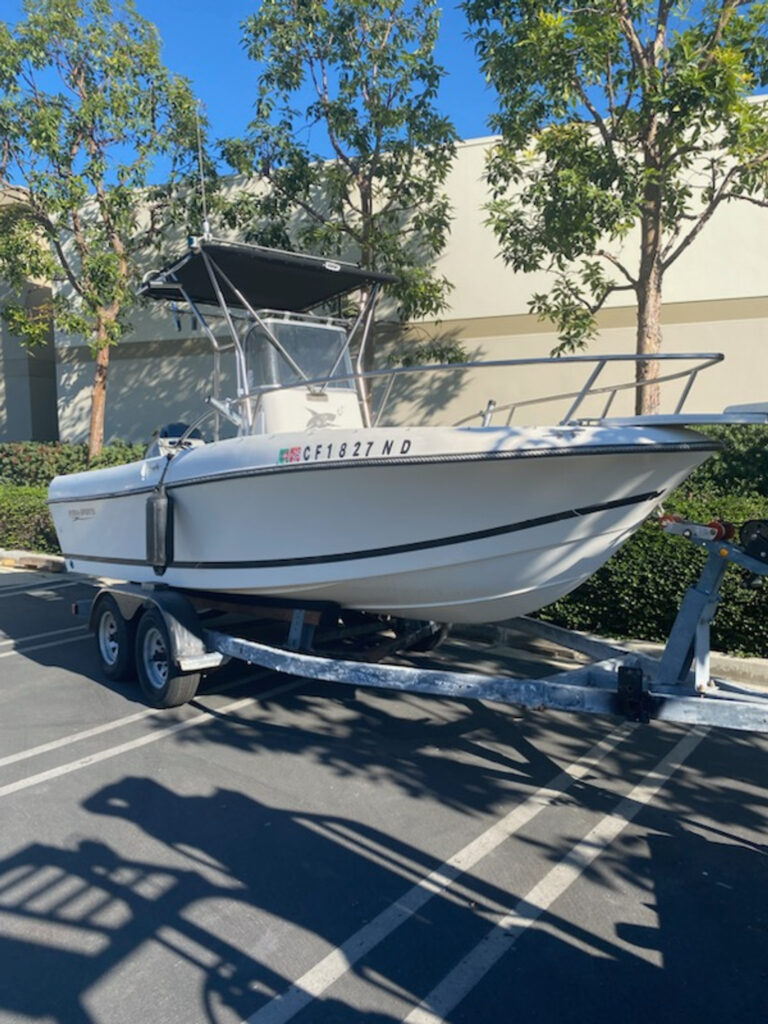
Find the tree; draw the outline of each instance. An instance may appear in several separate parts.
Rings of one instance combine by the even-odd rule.
[[[454,154],[456,136],[451,122],[436,111],[435,102],[443,71],[433,57],[440,13],[436,0],[265,0],[244,25],[248,54],[261,65],[255,117],[244,140],[227,140],[223,152],[238,172],[257,175],[264,185],[255,195],[239,197],[231,214],[234,221],[248,219],[249,237],[267,244],[296,245],[321,254],[356,259],[365,269],[384,269],[398,274],[399,282],[393,289],[402,318],[438,314],[446,307],[447,281],[435,273],[431,264],[445,245],[451,212],[442,188]]]
[[[582,347],[596,331],[595,315],[612,293],[632,290],[637,302],[637,354],[651,357],[637,364],[639,384],[657,376],[664,274],[687,251],[720,206],[735,199],[768,206],[768,107],[751,96],[768,81],[768,3],[745,0],[652,0],[468,0],[464,4],[483,69],[499,95],[499,108],[492,125],[502,138],[489,160],[487,172],[492,189],[490,220],[500,241],[503,257],[516,271],[551,270],[556,277],[550,293],[533,296],[531,310],[556,322],[563,352]],[[637,412],[658,407],[658,384],[637,387]]]
[[[170,75],[160,60],[160,42],[154,26],[139,16],[130,0],[24,0],[25,19],[13,27],[0,22],[0,188],[11,201],[0,207],[0,276],[18,288],[30,277],[57,282],[50,304],[30,311],[11,301],[2,311],[12,330],[31,346],[43,341],[52,323],[65,332],[87,336],[96,362],[91,409],[89,453],[92,459],[102,447],[110,348],[126,330],[125,312],[140,274],[139,256],[157,237],[174,203],[179,203],[179,186],[195,149],[195,103],[187,80]],[[147,184],[160,161],[166,182],[162,187]]]

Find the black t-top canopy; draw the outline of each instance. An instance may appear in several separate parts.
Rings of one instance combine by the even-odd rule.
[[[353,264],[256,246],[215,241],[196,243],[178,262],[147,276],[140,293],[157,300],[184,300],[178,285],[190,300],[199,305],[218,305],[218,298],[203,257],[204,252],[218,272],[216,277],[226,305],[245,308],[237,290],[253,309],[267,308],[296,312],[307,310],[368,284],[393,282],[395,277],[387,273],[364,270]]]

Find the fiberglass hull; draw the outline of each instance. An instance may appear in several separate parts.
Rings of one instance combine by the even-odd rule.
[[[594,573],[633,532],[661,500],[713,451],[713,443],[681,428],[562,427],[558,428],[429,428],[310,431],[293,435],[255,436],[219,442],[181,453],[172,458],[163,481],[172,503],[173,550],[161,574],[147,560],[145,505],[167,466],[165,457],[54,480],[49,493],[51,509],[68,568],[79,572],[195,590],[253,594],[296,602],[331,602],[345,607],[441,622],[489,622],[529,613],[569,592]]]

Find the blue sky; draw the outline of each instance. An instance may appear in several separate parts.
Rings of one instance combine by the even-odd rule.
[[[241,41],[241,23],[259,6],[256,0],[134,0],[139,13],[156,24],[163,41],[164,61],[170,70],[186,76],[192,81],[197,95],[203,102],[211,124],[213,136],[218,138],[242,134],[251,116],[258,66],[246,57]],[[493,105],[493,95],[479,71],[472,44],[464,38],[466,29],[464,16],[454,2],[444,7],[437,58],[449,73],[444,81],[439,102],[441,111],[452,117],[460,138],[472,138],[488,134],[487,119]],[[13,24],[23,16],[21,0],[0,0],[0,19]]]
[[[214,153],[216,140],[243,135],[252,116],[259,66],[247,57],[242,42],[241,24],[259,8],[257,0],[133,0],[138,12],[156,25],[163,43],[163,60],[169,70],[190,79],[195,93],[202,102],[210,125],[209,138]],[[437,104],[439,111],[451,118],[461,140],[489,135],[487,120],[494,107],[494,95],[480,72],[472,43],[465,38],[467,29],[465,17],[455,1],[442,9],[441,30],[436,55],[438,61],[446,70]],[[0,0],[0,20],[12,25],[24,18],[23,0]],[[330,145],[314,136],[311,141],[321,154],[331,156]],[[161,160],[151,174],[152,181],[163,177],[167,171]]]
[[[220,137],[240,134],[250,118],[258,66],[246,57],[241,42],[241,23],[258,8],[253,0],[186,0],[183,4],[164,0],[156,0],[151,5],[144,0],[136,0],[138,11],[157,25],[164,44],[165,63],[172,70],[185,75],[193,81],[197,93],[204,103],[215,134]],[[441,110],[451,116],[461,137],[470,138],[488,134],[487,119],[493,104],[492,94],[479,71],[472,44],[464,38],[466,27],[463,13],[453,3],[444,8],[437,60],[450,72],[444,81],[440,101]]]

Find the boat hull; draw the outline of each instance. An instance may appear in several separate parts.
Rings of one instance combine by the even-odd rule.
[[[563,596],[593,574],[644,520],[654,507],[714,450],[712,444],[682,429],[606,430],[588,427],[519,430],[427,428],[362,431],[317,431],[294,436],[240,438],[195,449],[173,458],[162,481],[172,503],[173,553],[162,571],[147,563],[146,503],[166,470],[165,458],[55,480],[50,491],[51,509],[68,566],[74,571],[197,590],[251,594],[297,602],[331,602],[345,607],[441,622],[489,622],[528,613]]]

